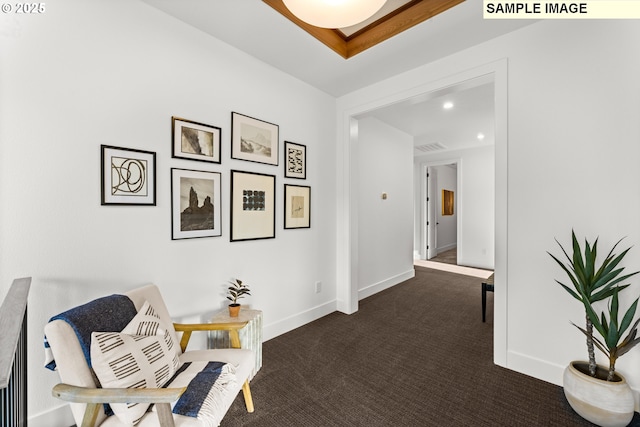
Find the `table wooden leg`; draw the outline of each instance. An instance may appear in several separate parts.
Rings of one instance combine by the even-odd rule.
[[[482,322],[486,322],[486,301],[487,285],[486,283],[482,283]]]

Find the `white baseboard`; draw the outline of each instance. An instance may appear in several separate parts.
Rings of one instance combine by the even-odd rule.
[[[358,299],[361,300],[372,295],[389,288],[414,277],[415,277],[415,269],[413,268],[405,272],[377,283],[368,286],[358,291]]]
[[[457,247],[457,243],[452,243],[452,244],[441,246],[443,247],[438,247],[436,248],[438,253],[441,253],[448,250],[453,249]]]
[[[556,365],[549,362],[519,353],[518,352],[508,351],[507,358],[507,368],[556,385],[562,386],[562,378],[565,366]]]
[[[29,427],[69,427],[75,425],[75,421],[70,408],[68,404],[65,404],[54,409],[44,412],[34,416],[29,416],[28,423]]]
[[[327,315],[336,311],[336,301],[334,300],[289,317],[274,323],[263,325],[263,341],[266,341],[304,325]]]

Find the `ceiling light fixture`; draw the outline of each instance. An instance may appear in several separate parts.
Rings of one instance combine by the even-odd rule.
[[[384,4],[387,0],[283,0],[283,2],[290,11],[300,19],[312,25],[323,28],[342,28],[354,25],[366,20],[377,12]]]
[[[449,110],[447,109],[452,109],[454,105],[453,103],[449,101],[450,102],[446,102],[443,104],[443,108]]]
[[[485,137],[486,136],[482,133],[478,133],[477,135],[477,139],[482,141]]]

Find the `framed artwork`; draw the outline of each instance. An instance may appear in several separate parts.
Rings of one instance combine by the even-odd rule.
[[[197,171],[171,168],[172,231],[172,240],[193,238],[221,236],[222,232],[221,215],[221,174],[216,172]]]
[[[250,172],[231,170],[231,200],[230,204],[231,218],[231,226],[230,241],[236,241],[275,238],[275,176]]]
[[[297,144],[292,142],[285,141],[285,177],[289,178],[306,179],[306,145]]]
[[[103,145],[101,145],[101,205],[137,205],[156,206],[156,153],[147,151]]]
[[[183,119],[176,117],[172,117],[172,157],[215,163],[221,164],[221,128]]]
[[[232,135],[231,158],[250,161],[274,165],[278,165],[279,128],[278,125],[270,123],[250,117],[232,111]]]
[[[301,186],[284,184],[284,200],[285,198],[284,208],[285,212],[284,217],[284,229],[305,228],[310,228],[310,204],[311,200],[310,195],[311,190],[309,186]]]
[[[454,215],[454,193],[453,191],[442,189],[442,216]]]

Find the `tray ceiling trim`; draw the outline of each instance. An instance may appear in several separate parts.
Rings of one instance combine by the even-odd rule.
[[[262,0],[267,4],[291,21],[344,58],[348,59],[392,37],[441,13],[465,1],[466,0],[415,0],[405,4],[353,34],[348,36],[338,29],[326,29],[313,26],[301,20],[291,13],[281,0]]]

